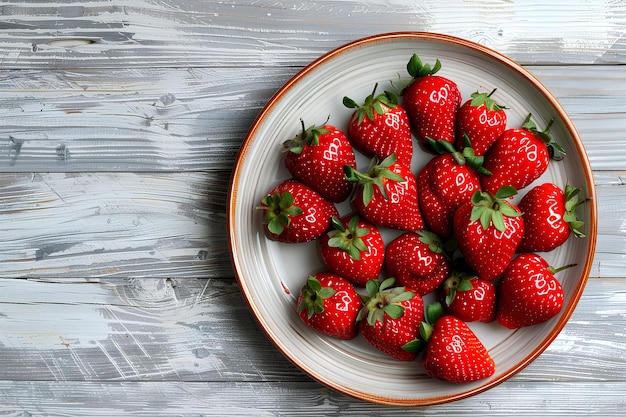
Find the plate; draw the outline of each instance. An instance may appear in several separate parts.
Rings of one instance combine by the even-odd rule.
[[[269,338],[284,355],[310,376],[335,390],[370,402],[393,405],[429,405],[461,399],[492,388],[521,370],[541,354],[557,336],[571,315],[583,291],[591,268],[595,247],[597,220],[592,172],[583,144],[572,122],[554,96],[528,71],[510,59],[482,45],[450,36],[429,33],[404,32],[377,35],[352,42],[322,56],[300,71],[274,95],[257,117],[241,147],[231,179],[228,219],[231,259],[243,294],[253,314]],[[375,83],[379,83],[379,91],[390,88],[391,81],[409,80],[405,65],[414,52],[425,62],[433,63],[438,57],[443,65],[438,74],[450,78],[458,84],[465,101],[476,90],[488,92],[497,88],[494,98],[507,106],[508,127],[519,127],[529,112],[541,129],[553,118],[552,134],[568,153],[562,161],[554,162],[536,183],[551,181],[563,187],[567,183],[580,188],[589,201],[579,207],[579,215],[585,222],[586,239],[570,238],[562,247],[543,255],[551,265],[559,266],[576,263],[575,267],[556,274],[565,291],[565,304],[559,315],[545,323],[512,331],[496,324],[470,324],[496,362],[496,372],[491,378],[467,384],[451,384],[440,382],[426,376],[418,359],[413,363],[398,362],[375,350],[360,336],[350,341],[336,340],[316,333],[302,323],[295,312],[298,293],[308,275],[324,268],[315,243],[295,244],[277,243],[266,238],[261,223],[261,212],[255,208],[266,193],[275,185],[290,177],[283,164],[282,142],[295,136],[303,119],[307,125],[324,123],[330,114],[329,122],[345,130],[352,110],[344,107],[342,101],[344,94],[360,102],[370,93]],[[416,174],[431,156],[421,151],[415,142],[413,167]],[[358,168],[365,168],[368,160],[358,155]],[[385,231],[385,239],[394,238],[394,232]],[[347,214],[351,209],[340,206],[340,214]]]

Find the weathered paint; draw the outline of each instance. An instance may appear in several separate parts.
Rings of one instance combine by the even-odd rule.
[[[361,37],[389,31],[433,31],[459,36],[490,46],[527,66],[562,102],[582,136],[594,171],[600,215],[598,245],[590,280],[571,320],[549,349],[515,377],[490,391],[463,401],[429,408],[430,415],[491,413],[501,415],[620,415],[626,403],[626,354],[624,350],[626,263],[626,136],[626,82],[623,65],[626,61],[626,6],[622,1],[470,2],[387,1],[245,2],[131,0],[124,2],[93,1],[76,2],[0,3],[0,412],[9,415],[299,415],[413,415],[421,410],[381,407],[340,395],[309,379],[273,347],[250,315],[230,266],[225,218],[230,171],[247,129],[268,99],[303,66],[327,51]]]

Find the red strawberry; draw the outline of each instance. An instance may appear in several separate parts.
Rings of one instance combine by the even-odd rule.
[[[430,181],[432,164],[433,158],[419,172],[416,179],[417,185],[418,202],[425,224],[438,235],[445,238],[451,235],[452,228],[448,216],[449,209],[434,191],[430,185]]]
[[[496,288],[493,282],[485,280],[475,275],[456,271],[442,284],[442,298],[445,300],[444,307],[447,313],[456,317],[466,322],[472,322],[476,321],[489,323],[495,320],[496,310]]]
[[[524,233],[524,222],[518,207],[505,200],[517,193],[512,187],[502,187],[495,196],[489,193],[477,191],[470,202],[466,202],[457,209],[454,216],[454,232],[458,246],[468,265],[483,279],[492,280],[502,274],[513,257]]]
[[[362,297],[364,306],[359,313],[358,319],[360,332],[370,344],[380,351],[398,360],[405,361],[413,361],[418,353],[407,351],[401,347],[419,336],[419,325],[424,316],[423,303],[421,296],[411,291],[406,291],[404,287],[391,287],[394,283],[394,278],[389,278],[380,283],[375,280],[368,281],[366,288],[369,295]]]
[[[414,53],[407,65],[407,70],[413,78],[412,83],[403,90],[403,104],[408,114],[412,130],[420,144],[427,150],[427,138],[455,143],[455,118],[462,99],[461,94],[456,83],[445,77],[434,75],[442,66],[438,59],[433,67],[428,64],[423,64],[418,56]]]
[[[491,147],[485,156],[484,167],[493,174],[488,177],[482,177],[481,182],[484,191],[494,193],[502,186],[511,186],[520,191],[542,175],[547,169],[551,156],[556,150],[564,154],[564,150],[552,140],[549,130],[553,121],[551,120],[544,131],[540,132],[529,114],[521,128],[508,129],[504,131]]]
[[[465,135],[469,136],[474,153],[479,156],[484,155],[492,144],[494,143],[506,128],[507,120],[506,113],[503,106],[499,105],[491,96],[496,90],[494,90],[490,93],[479,93],[478,91],[472,94],[472,99],[468,100],[462,105],[457,113],[456,120],[456,144],[458,149],[463,149],[465,146]]]
[[[414,231],[424,229],[424,222],[419,207],[416,180],[409,167],[395,162],[395,155],[394,153],[378,164],[376,156],[373,158],[366,172],[362,173],[347,165],[345,170],[348,181],[358,183],[357,192],[353,203],[357,211],[368,221],[378,226],[383,226],[395,229]]]
[[[403,107],[398,104],[396,96],[387,91],[375,97],[376,85],[373,92],[365,100],[364,104],[360,105],[348,97],[344,97],[343,102],[347,108],[356,108],[349,121],[347,132],[349,138],[354,146],[363,152],[368,157],[376,156],[380,161],[395,153],[397,163],[411,166],[413,150],[412,138],[407,114]]]
[[[331,273],[323,272],[313,276],[309,276],[298,297],[297,306],[297,311],[302,321],[310,327],[329,336],[347,340],[354,338],[359,333],[356,319],[361,307],[361,300],[352,284],[343,278]]]
[[[561,311],[564,301],[564,293],[561,285],[554,275],[556,272],[575,265],[570,265],[557,269],[550,267],[546,260],[536,254],[522,254],[513,260],[506,270],[498,288],[498,307],[496,319],[502,326],[513,329],[542,323],[557,315]]]
[[[474,192],[480,189],[480,182],[478,173],[485,175],[490,174],[481,166],[483,157],[475,157],[471,147],[464,148],[462,152],[456,151],[451,143],[444,141],[435,141],[429,138],[430,148],[441,154],[430,160],[418,175],[418,195],[420,208],[425,221],[429,228],[441,237],[446,238],[452,234],[452,221],[454,213],[459,206],[465,202],[470,201]]]
[[[367,281],[378,278],[384,262],[385,246],[383,239],[378,229],[368,222],[359,219],[358,214],[340,219],[334,216],[332,220],[332,230],[322,236],[320,242],[320,251],[324,262],[331,271],[342,276],[358,286],[365,286]]]
[[[355,157],[352,147],[344,133],[336,127],[326,124],[320,127],[315,126],[305,127],[302,120],[302,131],[296,135],[294,139],[286,141],[283,145],[288,151],[285,157],[285,165],[293,177],[318,192],[326,199],[332,202],[340,202],[345,200],[349,195],[352,189],[352,184],[346,181],[343,170],[345,165],[356,166]]]
[[[422,357],[422,363],[427,375],[436,379],[453,383],[462,383],[471,382],[487,378],[494,374],[496,368],[495,363],[486,348],[466,323],[455,316],[449,315],[443,315],[442,308],[439,303],[434,303],[437,307],[437,313],[432,312],[431,305],[428,310],[429,323],[423,323],[420,330],[421,335],[428,342]]]
[[[421,231],[416,233],[407,232],[397,237],[386,246],[385,263],[388,274],[396,278],[396,284],[408,287],[414,290],[420,295],[424,295],[433,291],[445,280],[450,271],[450,262],[443,252],[440,239],[433,232]]]
[[[338,211],[333,204],[325,200],[316,192],[302,183],[293,179],[289,179],[274,187],[262,200],[261,205],[257,207],[265,212],[263,222],[267,235],[274,240],[287,243],[300,243],[310,241],[318,238],[327,230],[330,225],[332,217],[338,215]]]
[[[523,214],[525,226],[525,234],[518,248],[518,252],[545,252],[550,251],[561,245],[567,240],[571,233],[580,238],[585,236],[579,229],[584,223],[578,219],[574,209],[585,200],[578,200],[579,189],[566,184],[565,191],[551,183],[544,183],[533,188],[523,197],[518,206]]]

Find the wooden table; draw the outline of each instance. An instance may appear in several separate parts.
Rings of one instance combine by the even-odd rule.
[[[0,214],[0,415],[216,415],[468,415],[623,415],[626,404],[626,164],[626,2],[567,2],[548,0],[531,5],[523,1],[444,2],[412,1],[180,1],[134,0],[132,1],[0,2]],[[256,115],[275,92],[308,62],[347,42],[378,33],[409,30],[447,33],[484,44],[524,64],[558,97],[578,128],[590,157],[598,192],[599,236],[592,274],[576,312],[555,342],[529,367],[496,388],[466,400],[427,408],[388,408],[347,397],[322,386],[297,369],[269,342],[247,308],[230,264],[225,218],[230,173],[239,147]]]

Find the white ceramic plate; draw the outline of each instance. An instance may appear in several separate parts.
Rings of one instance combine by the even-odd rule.
[[[229,198],[228,221],[232,260],[243,293],[253,313],[268,336],[283,354],[313,378],[340,392],[372,402],[399,405],[428,405],[460,399],[489,389],[521,370],[545,350],[567,322],[581,295],[589,274],[595,247],[596,225],[595,195],[590,166],[582,143],[571,121],[553,95],[529,72],[508,58],[481,45],[449,36],[421,33],[391,33],[358,40],[328,53],[307,66],[278,91],[256,119],[240,151],[233,174]],[[458,84],[465,102],[475,90],[488,91],[498,88],[494,98],[507,106],[508,126],[519,127],[529,111],[541,129],[553,117],[555,122],[551,130],[555,138],[568,152],[564,161],[550,163],[549,169],[536,183],[550,181],[563,186],[567,183],[581,188],[590,201],[579,209],[579,214],[586,223],[587,239],[570,238],[563,247],[544,255],[551,265],[560,266],[577,262],[577,267],[560,272],[557,276],[564,286],[565,304],[561,314],[546,323],[513,331],[507,330],[495,323],[471,325],[496,362],[497,370],[492,378],[468,384],[451,384],[438,382],[426,376],[419,360],[412,363],[397,362],[374,350],[360,337],[351,341],[340,341],[317,334],[302,323],[295,312],[297,294],[308,274],[324,268],[314,243],[291,245],[270,241],[264,235],[260,212],[254,209],[272,187],[289,176],[283,164],[281,145],[283,141],[293,138],[300,128],[300,118],[307,124],[322,124],[330,114],[330,123],[345,129],[351,111],[342,105],[342,96],[347,95],[359,102],[370,93],[375,83],[379,83],[379,92],[389,88],[389,80],[409,79],[405,66],[414,52],[424,61],[433,64],[438,57],[443,67],[438,74],[448,77]],[[423,153],[416,144],[413,161],[414,173],[418,171],[431,156]],[[366,159],[358,157],[359,168],[365,168]],[[341,206],[339,211],[346,215],[350,208]],[[386,232],[385,237],[390,240],[396,232]]]

